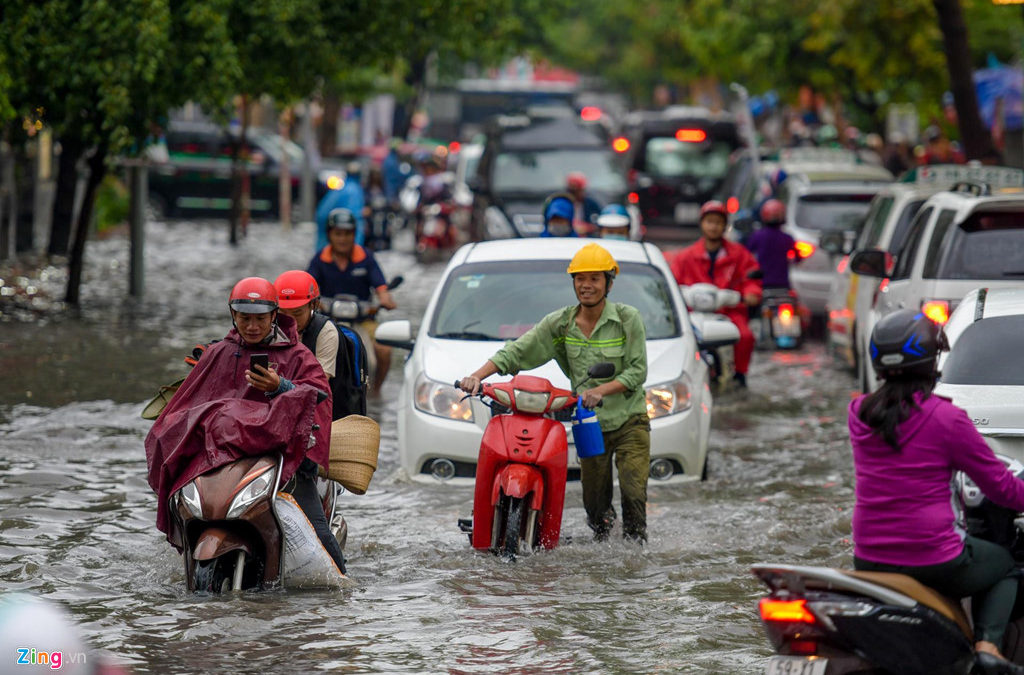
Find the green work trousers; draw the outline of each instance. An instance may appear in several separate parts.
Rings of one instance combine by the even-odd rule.
[[[1010,553],[1003,547],[985,540],[969,536],[965,540],[962,553],[948,562],[927,566],[901,566],[876,563],[855,557],[854,561],[856,570],[894,572],[905,574],[951,598],[957,599],[970,596],[974,623],[975,640],[992,642],[1001,649],[1004,635],[1017,596],[1018,578],[1012,574],[1015,568],[1014,561]]]
[[[624,424],[615,430],[603,432],[605,451],[602,455],[580,459],[583,500],[588,519],[588,524],[595,532],[596,538],[605,539],[616,517],[612,504],[613,490],[613,457],[619,478],[623,519],[623,536],[646,542],[646,517],[647,483],[650,461],[650,424],[647,414],[637,414],[628,418]]]

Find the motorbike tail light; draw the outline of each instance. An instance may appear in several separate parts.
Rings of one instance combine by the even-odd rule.
[[[817,624],[816,617],[807,609],[807,599],[785,600],[768,597],[760,599],[759,609],[762,620],[772,622]]]
[[[460,152],[461,148],[461,144],[457,141],[452,141],[448,146],[449,152],[453,154]]]
[[[628,139],[622,136],[615,138],[612,142],[612,147],[615,152],[620,153],[624,153],[630,149],[630,143]]]
[[[802,260],[810,257],[815,252],[816,248],[814,244],[804,241],[797,241],[794,246],[794,249],[796,257]]]
[[[726,209],[729,214],[734,214],[738,212],[739,208],[739,202],[738,197],[732,196],[727,199],[726,204]]]
[[[778,313],[779,318],[782,322],[787,323],[792,319],[794,314],[794,310],[793,305],[788,303],[784,303],[779,306]]]
[[[707,133],[702,129],[678,129],[675,134],[675,138],[679,141],[684,142],[699,143],[705,141],[707,137]]]
[[[627,197],[629,204],[639,204],[639,194],[636,192],[630,192]]]
[[[948,322],[950,314],[949,302],[942,300],[933,300],[924,302],[921,307],[922,313],[936,323],[942,325]]]

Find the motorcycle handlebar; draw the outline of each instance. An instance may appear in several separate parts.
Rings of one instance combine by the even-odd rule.
[[[457,380],[453,382],[453,387],[458,390],[469,392],[461,387],[461,380]],[[604,401],[602,400],[598,402],[597,407],[603,407]],[[482,394],[482,390],[480,393]]]

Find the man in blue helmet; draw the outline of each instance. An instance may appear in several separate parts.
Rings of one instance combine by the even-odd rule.
[[[575,208],[571,198],[567,195],[559,194],[549,198],[545,205],[543,214],[544,228],[539,237],[577,237],[573,227],[573,221]]]
[[[598,235],[601,238],[619,240],[629,240],[631,233],[631,219],[625,207],[619,204],[612,204],[603,208],[597,219]]]

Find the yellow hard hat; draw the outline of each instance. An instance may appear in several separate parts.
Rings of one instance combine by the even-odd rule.
[[[618,274],[619,268],[614,258],[605,248],[595,243],[589,243],[580,249],[572,259],[567,269],[568,274],[573,274],[585,272],[606,272],[614,276]]]

